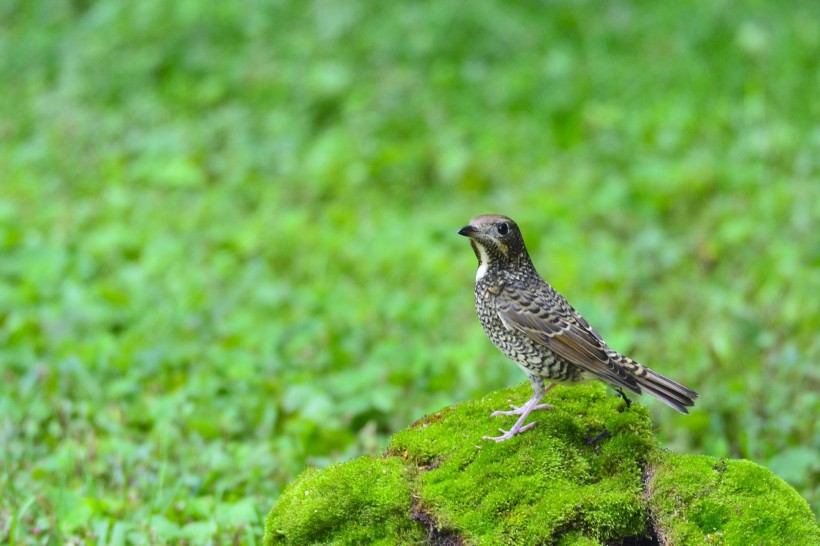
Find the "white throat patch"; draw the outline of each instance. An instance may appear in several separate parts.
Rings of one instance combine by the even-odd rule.
[[[480,280],[483,276],[487,273],[489,265],[489,256],[485,248],[481,244],[477,243],[475,245],[478,250],[480,257],[480,263],[476,275],[476,281]]]

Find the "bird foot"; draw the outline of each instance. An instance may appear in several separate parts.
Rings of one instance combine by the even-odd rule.
[[[587,445],[592,445],[596,443],[601,440],[610,436],[610,432],[605,429],[605,430],[591,439],[588,434],[584,442]]]
[[[619,396],[623,398],[626,404],[626,407],[629,408],[631,407],[632,400],[629,398],[627,396],[621,388],[617,388],[616,391]]]
[[[526,406],[517,407],[511,404],[509,405],[513,410],[504,411],[500,410],[492,412],[491,415],[492,417],[499,416],[506,416],[521,415],[526,411]],[[530,411],[545,409],[553,409],[552,405],[546,404],[539,404],[530,409]]]
[[[500,415],[507,416],[515,415],[519,416],[517,420],[511,429],[507,431],[499,429],[502,435],[497,437],[484,436],[484,439],[499,442],[507,440],[520,433],[531,429],[535,424],[534,422],[523,426],[523,423],[534,409],[551,409],[552,407],[548,404],[538,404],[547,390],[536,390],[532,397],[522,406],[518,407],[511,405],[513,409],[508,411],[497,411],[492,413],[492,417]]]
[[[487,436],[483,437],[484,440],[491,440],[496,442],[500,442],[505,441],[520,433],[522,433],[534,427],[537,422],[531,422],[524,426],[513,426],[510,430],[506,431],[500,428],[498,429],[503,435],[495,437]]]

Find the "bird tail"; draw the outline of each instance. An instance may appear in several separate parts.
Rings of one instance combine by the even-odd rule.
[[[681,413],[688,414],[688,407],[692,407],[698,397],[697,393],[681,384],[654,371],[623,355],[613,351],[610,357],[628,371],[635,379],[643,392],[647,393]]]

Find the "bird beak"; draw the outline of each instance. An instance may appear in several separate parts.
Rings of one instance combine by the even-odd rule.
[[[468,225],[463,227],[458,231],[458,234],[464,236],[469,237],[474,234],[478,231],[473,227],[470,225]]]

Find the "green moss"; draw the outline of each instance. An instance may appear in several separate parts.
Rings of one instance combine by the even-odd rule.
[[[806,501],[793,489],[770,471],[752,462],[743,460],[725,461],[706,456],[662,453],[653,466],[649,484],[650,504],[659,534],[672,544],[709,543],[726,545],[771,544],[785,544],[820,545],[820,531]]]
[[[597,540],[583,535],[579,532],[571,532],[561,538],[558,542],[558,546],[603,546],[603,544]]]
[[[408,469],[400,460],[393,458],[379,459],[361,457],[354,460],[320,470],[312,469],[305,472],[284,491],[268,517],[265,528],[265,544],[390,544],[418,542],[423,540],[426,534],[421,526],[410,519],[411,507],[411,496],[407,477]]]
[[[511,427],[514,417],[490,418],[491,411],[522,403],[530,396],[529,385],[501,391],[427,416],[393,437],[385,459],[365,457],[319,471],[308,470],[284,492],[267,519],[265,543],[314,544],[406,544],[457,538],[465,544],[548,544],[588,546],[619,543],[625,538],[651,535],[649,506],[660,536],[669,544],[820,544],[820,534],[807,504],[796,492],[766,469],[746,461],[723,462],[707,457],[659,453],[646,409],[637,403],[629,407],[598,383],[551,390],[546,400],[555,409],[536,412],[530,419],[539,421],[535,429],[499,444],[482,440],[483,435],[494,435],[498,426]],[[643,483],[643,470],[649,463],[651,476],[647,490]],[[606,430],[609,435],[590,445],[586,440]]]
[[[489,417],[493,410],[507,408],[510,403],[521,404],[531,395],[528,385],[497,392],[479,400],[429,416],[392,438],[390,452],[429,469],[418,476],[415,492],[436,516],[440,525],[453,530],[471,542],[524,544],[553,542],[569,531],[577,530],[585,536],[607,541],[644,533],[645,513],[642,503],[641,468],[646,456],[655,448],[650,421],[645,410],[637,404],[627,409],[623,400],[607,394],[602,384],[589,384],[575,387],[554,389],[546,398],[555,410],[537,412],[530,418],[539,422],[532,431],[499,444],[481,440],[483,435],[495,435],[499,426],[509,428],[515,418]],[[611,435],[590,446],[584,441],[605,430]]]

